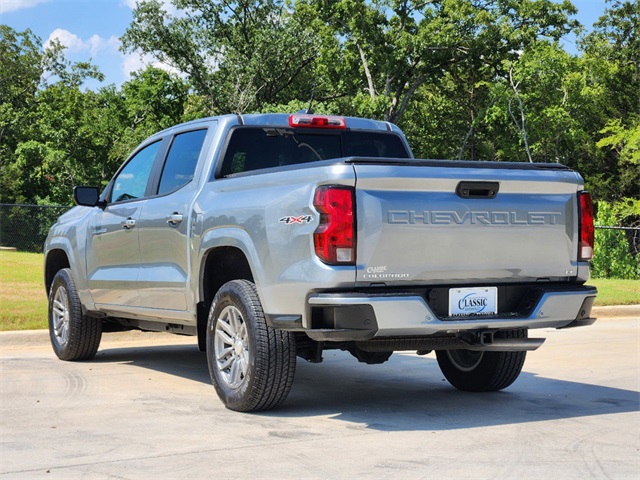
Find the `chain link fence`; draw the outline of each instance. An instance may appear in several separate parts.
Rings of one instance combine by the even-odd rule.
[[[68,206],[56,206],[9,204],[0,204],[0,247],[13,247],[20,251],[42,253],[43,245],[50,228],[55,222],[57,218],[72,207]],[[640,227],[636,226],[628,227],[616,227],[596,226],[597,229],[622,230],[626,234],[632,255],[636,256],[640,255]]]
[[[631,255],[636,257],[640,256],[640,222],[635,222],[635,226],[626,227],[612,226],[595,226],[596,229],[603,230],[623,231],[627,238]]]
[[[0,247],[13,247],[18,251],[42,253],[44,243],[50,228],[55,222],[57,218],[72,207],[66,206],[54,206],[11,204],[0,204]]]

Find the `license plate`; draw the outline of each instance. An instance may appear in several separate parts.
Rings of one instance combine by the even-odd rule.
[[[487,315],[489,315],[497,313],[497,287],[475,287],[471,288],[453,288],[449,290],[449,316]]]

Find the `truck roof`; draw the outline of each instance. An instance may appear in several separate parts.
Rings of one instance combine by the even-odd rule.
[[[292,114],[284,113],[263,113],[261,114],[229,114],[198,119],[172,126],[153,135],[153,137],[164,135],[175,129],[193,125],[205,124],[216,121],[223,126],[235,125],[289,127],[289,119]],[[341,117],[345,119],[347,129],[381,131],[392,131],[396,133],[402,134],[401,130],[395,125],[389,122],[367,119],[356,117]],[[326,115],[316,115],[322,117]]]

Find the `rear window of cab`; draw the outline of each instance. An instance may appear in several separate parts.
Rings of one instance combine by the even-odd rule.
[[[400,136],[393,133],[343,130],[335,130],[315,131],[311,129],[301,129],[270,127],[240,127],[233,130],[227,146],[219,176],[222,177],[255,170],[301,164],[338,158],[349,157],[400,158],[411,158]]]

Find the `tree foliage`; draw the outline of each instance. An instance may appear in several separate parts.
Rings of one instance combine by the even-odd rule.
[[[395,123],[399,123],[420,88],[434,89],[447,77],[464,83],[470,88],[504,74],[504,61],[517,58],[519,52],[538,41],[540,35],[556,39],[570,30],[572,24],[567,17],[576,10],[568,2],[557,4],[548,0],[493,1],[479,2],[471,0],[435,0],[430,2],[402,0],[368,2],[364,0],[299,0],[296,4],[311,9],[340,42],[333,61],[343,64],[334,72],[348,80],[342,83],[346,89],[345,93],[377,106],[381,117]]]
[[[22,138],[29,138],[27,133],[34,120],[35,98],[43,72],[42,59],[39,40],[31,31],[17,32],[5,25],[0,25],[0,56],[2,63],[0,70],[0,202],[21,201],[26,198],[21,196],[19,184],[15,179],[20,173],[15,164],[15,151]]]
[[[41,203],[70,204],[73,185],[91,184],[104,185],[133,148],[148,135],[182,120],[189,89],[186,82],[163,71],[151,68],[137,73],[117,91],[112,85],[95,92],[81,88],[86,78],[102,79],[102,74],[88,62],[72,63],[65,59],[63,46],[55,42],[44,49],[41,40],[29,31],[17,32],[6,26],[0,26],[0,51],[3,55],[0,76],[0,203]]]
[[[627,200],[611,204],[604,202],[598,202],[597,224],[614,228],[608,229],[598,229],[595,233],[595,240],[597,247],[592,264],[592,275],[597,278],[617,278],[640,279],[640,263],[637,250],[635,256],[629,247],[629,236],[637,242],[638,238],[632,235],[627,236],[624,230],[613,229],[629,223],[640,225],[640,200]]]
[[[608,0],[605,12],[587,35],[573,18],[576,8],[567,0],[222,0],[172,0],[177,13],[169,14],[159,0],[138,1],[133,21],[122,38],[124,51],[147,54],[174,72],[151,68],[138,72],[121,87],[105,86],[94,92],[83,87],[84,79],[103,77],[91,63],[66,61],[63,46],[53,43],[46,50],[37,36],[0,25],[0,202],[69,202],[73,184],[105,184],[128,153],[147,135],[178,122],[213,114],[273,111],[288,112],[308,107],[313,96],[313,108],[321,113],[362,116],[393,121],[403,129],[417,157],[509,161],[562,162],[580,171],[595,200],[623,206],[640,197],[640,10],[632,0]],[[571,31],[579,35],[579,55],[564,51],[558,40]],[[605,203],[600,203],[599,221],[612,221]],[[623,224],[633,220],[615,213]]]
[[[245,0],[213,2],[206,0],[175,0],[175,5],[180,8],[180,15],[172,17],[157,0],[138,3],[134,13],[134,20],[122,38],[124,49],[153,55],[160,61],[187,75],[196,91],[208,100],[208,113],[244,112],[250,109],[260,109],[263,104],[281,103],[311,89],[311,78],[308,74],[322,45],[309,28],[301,23],[299,17],[282,2],[271,0],[258,2]]]

